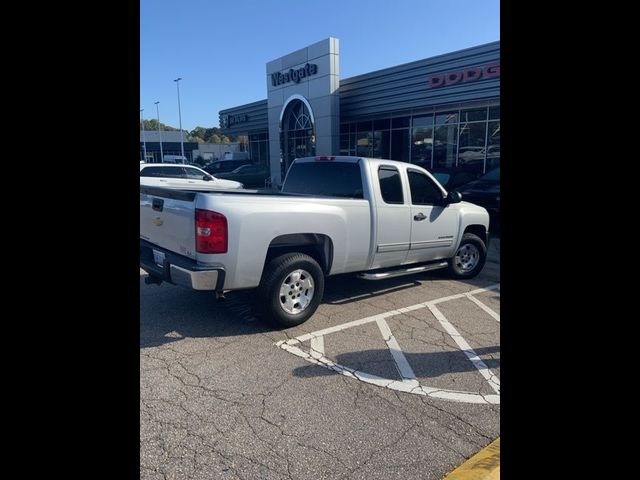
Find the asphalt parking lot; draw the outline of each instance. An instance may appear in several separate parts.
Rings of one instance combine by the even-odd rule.
[[[194,292],[171,285],[146,285],[140,276],[140,430],[141,478],[146,479],[338,479],[439,479],[500,435],[500,303],[499,240],[492,242],[489,259],[481,275],[467,282],[449,280],[445,273],[437,272],[372,282],[347,275],[327,278],[324,301],[314,316],[302,326],[277,331],[251,314],[251,291],[232,293],[225,302],[217,302],[211,293]]]

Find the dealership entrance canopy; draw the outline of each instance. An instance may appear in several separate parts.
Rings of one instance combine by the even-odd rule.
[[[287,168],[295,158],[317,155],[351,155],[398,160],[417,164],[431,171],[447,171],[464,170],[482,174],[500,165],[500,42],[494,42],[345,79],[339,77],[340,66],[339,39],[331,37],[267,63],[265,73],[268,99],[220,111],[220,126],[223,133],[248,135],[250,156],[254,162],[270,165],[272,184],[280,185]]]

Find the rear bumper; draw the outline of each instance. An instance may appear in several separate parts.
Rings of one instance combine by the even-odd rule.
[[[153,277],[173,284],[196,290],[209,290],[223,292],[225,273],[224,266],[203,266],[191,259],[162,248],[140,238],[140,267]],[[153,251],[164,253],[164,260],[162,265],[155,262]]]

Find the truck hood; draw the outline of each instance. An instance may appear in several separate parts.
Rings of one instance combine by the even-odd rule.
[[[464,208],[465,211],[470,212],[481,213],[488,214],[487,210],[483,207],[473,203],[464,200],[459,203],[462,208]]]
[[[462,186],[457,189],[463,196],[463,198],[465,194],[483,194],[492,195],[500,193],[500,184],[496,182],[480,181],[474,181]]]

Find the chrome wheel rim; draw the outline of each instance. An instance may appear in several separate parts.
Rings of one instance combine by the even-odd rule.
[[[314,284],[312,276],[305,270],[301,269],[297,269],[287,275],[282,284],[280,289],[279,300],[281,308],[289,314],[298,314],[305,310],[312,301],[314,294]]]
[[[474,269],[478,263],[480,259],[480,253],[478,249],[473,243],[468,243],[461,246],[458,250],[455,255],[454,260],[455,265],[463,271],[466,272],[470,271]]]

